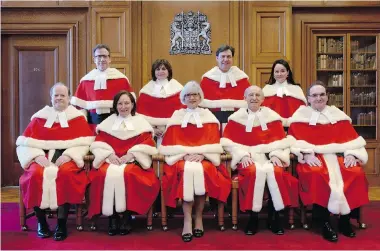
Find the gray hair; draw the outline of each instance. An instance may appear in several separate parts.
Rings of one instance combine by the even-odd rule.
[[[197,93],[199,94],[201,98],[201,103],[204,99],[204,95],[203,91],[200,86],[196,81],[190,81],[186,83],[182,90],[180,94],[180,100],[182,104],[185,104],[185,95],[189,93]]]
[[[109,54],[109,57],[111,57],[111,54],[109,46],[105,44],[97,44],[93,49],[93,56],[95,56],[95,53],[97,49],[103,49],[103,48],[107,50]]]
[[[323,81],[319,80],[317,80],[313,82],[307,89],[307,96],[310,96],[310,90],[315,86],[320,86],[324,87],[326,92],[327,92],[327,88]]]
[[[249,86],[249,87],[245,89],[244,93],[244,97],[247,97],[249,93],[250,93],[255,89],[259,89],[261,96],[264,97],[264,92],[263,94],[262,88],[258,87],[260,86],[254,85],[253,85]]]
[[[50,96],[52,99],[53,92],[55,87],[59,86],[63,86],[66,87],[67,91],[68,91],[68,95],[69,97],[71,96],[70,89],[62,82],[58,82],[54,84],[50,89]]]

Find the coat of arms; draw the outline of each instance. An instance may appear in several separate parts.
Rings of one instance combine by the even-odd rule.
[[[185,14],[183,11],[175,16],[174,21],[171,25],[171,46],[169,51],[171,55],[182,54],[205,54],[207,55],[212,53],[210,44],[211,40],[211,28],[206,15],[200,12],[194,13],[192,10]]]

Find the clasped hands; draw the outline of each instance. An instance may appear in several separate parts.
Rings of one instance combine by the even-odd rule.
[[[127,163],[131,161],[134,157],[132,153],[128,153],[119,158],[119,157],[113,153],[109,155],[108,158],[111,164],[118,165],[126,164]]]
[[[184,156],[184,159],[185,161],[200,162],[203,160],[204,160],[205,157],[201,154],[188,154]]]
[[[322,162],[315,156],[316,155],[312,153],[310,154],[304,154],[304,159],[306,163],[310,166],[318,166],[318,167],[322,166]],[[344,164],[346,168],[349,168],[357,165],[357,163],[360,163],[360,160],[356,159],[353,155],[347,155],[344,159]]]
[[[248,156],[246,156],[241,159],[242,168],[247,168],[249,165],[254,164],[254,160],[250,157]],[[273,155],[270,159],[270,162],[275,166],[283,167],[283,163],[282,162],[278,157],[274,156]]]
[[[41,155],[39,156],[37,156],[34,160],[36,163],[44,167],[47,167],[51,165],[51,163],[45,156]],[[56,160],[55,165],[59,167],[60,166],[72,160],[69,156],[65,155],[62,155]]]

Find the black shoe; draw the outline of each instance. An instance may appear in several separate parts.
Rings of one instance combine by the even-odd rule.
[[[273,233],[277,235],[284,235],[284,230],[282,224],[282,222],[280,218],[276,218],[272,223],[270,228]]]
[[[40,238],[47,238],[51,236],[51,232],[47,223],[45,219],[45,222],[38,222],[37,236]]]
[[[245,229],[245,234],[248,235],[253,235],[257,233],[258,229],[258,213],[251,213],[249,220]]]
[[[323,238],[331,242],[337,242],[338,240],[338,235],[332,228],[329,222],[325,222],[323,225],[322,232]]]
[[[339,219],[338,227],[339,231],[340,232],[345,236],[352,238],[354,238],[356,235],[353,229],[352,228],[350,221],[350,219],[348,215],[341,215]]]
[[[54,240],[57,241],[62,241],[66,239],[67,237],[67,232],[66,219],[58,219],[58,223],[56,227],[56,229],[54,235]]]
[[[119,217],[118,215],[116,216],[109,216],[109,222],[108,231],[108,235],[113,236],[119,233]]]
[[[194,229],[193,233],[194,237],[200,238],[201,237],[204,235],[204,230],[196,229]]]
[[[184,242],[188,242],[192,241],[192,239],[193,235],[191,233],[187,233],[182,235],[182,239]]]
[[[130,215],[128,214],[124,214],[122,220],[121,225],[120,223],[119,234],[122,235],[126,235],[130,233],[132,229],[131,225],[130,224]]]

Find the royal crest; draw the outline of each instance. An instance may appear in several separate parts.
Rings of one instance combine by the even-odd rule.
[[[192,10],[185,14],[183,11],[175,16],[172,24],[171,25],[171,46],[169,51],[171,55],[182,54],[204,54],[208,55],[212,53],[210,44],[211,40],[211,28],[206,15],[200,12],[194,13]]]

